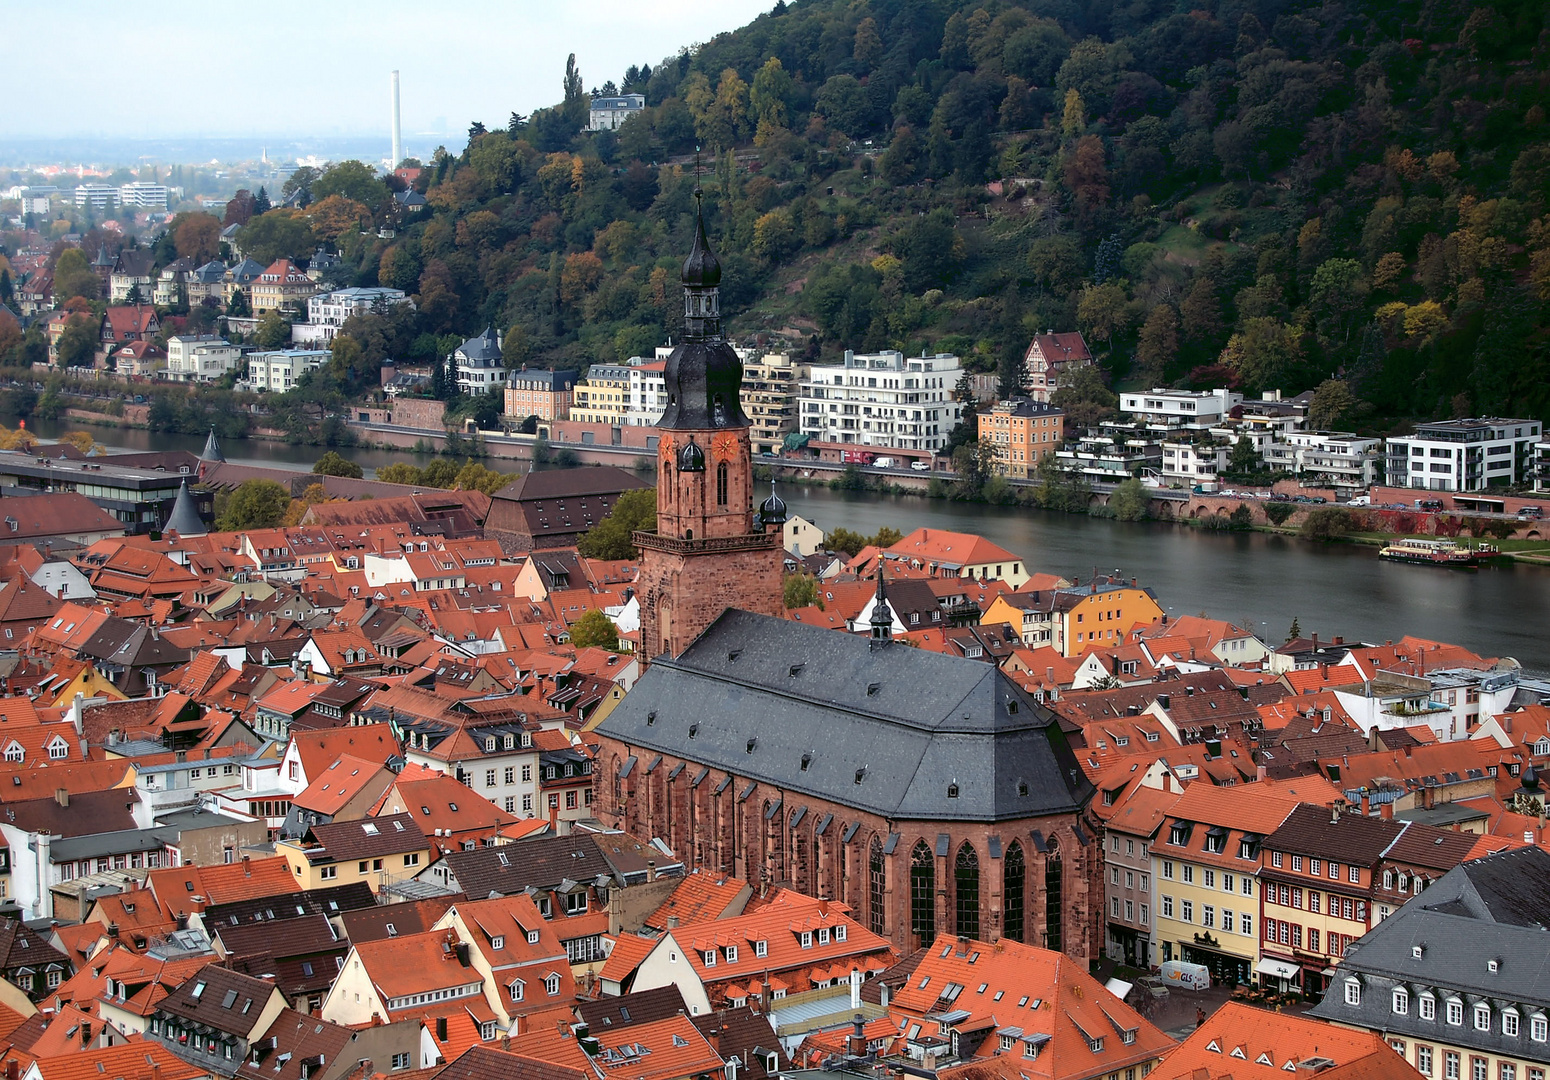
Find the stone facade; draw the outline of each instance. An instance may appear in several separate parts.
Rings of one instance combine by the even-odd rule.
[[[659,837],[693,869],[744,878],[761,893],[780,886],[847,903],[861,923],[888,937],[906,954],[930,942],[937,932],[962,932],[972,907],[982,941],[1006,938],[1058,949],[1086,964],[1100,954],[1103,857],[1095,827],[1070,815],[1030,818],[996,823],[888,820],[835,802],[787,793],[681,758],[642,754],[639,766],[621,777],[632,748],[609,741],[592,803],[598,819],[633,835]],[[929,895],[929,922],[911,900]]]

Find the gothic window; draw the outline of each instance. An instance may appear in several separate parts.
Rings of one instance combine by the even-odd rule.
[[[958,936],[977,939],[980,935],[979,900],[979,862],[977,854],[969,843],[965,842],[958,851],[954,868],[956,917],[954,930]]]
[[[727,463],[723,462],[718,464],[716,472],[717,494],[717,505],[724,506],[728,504],[728,484],[729,472]]]
[[[1062,869],[1059,851],[1052,845],[1046,857],[1045,874],[1045,895],[1046,935],[1045,947],[1054,951],[1060,951],[1062,947],[1062,929],[1061,925],[1062,903]]]
[[[869,926],[873,932],[883,936],[886,932],[885,927],[886,882],[884,856],[881,842],[875,836],[870,844],[869,867]]]
[[[935,936],[935,864],[932,850],[922,839],[912,850],[910,875],[911,930],[917,937],[917,943],[921,948],[929,945]]]
[[[1003,898],[1005,910],[1004,937],[1020,942],[1025,940],[1025,888],[1026,870],[1024,856],[1020,844],[1014,841],[1007,850],[1003,863]]]

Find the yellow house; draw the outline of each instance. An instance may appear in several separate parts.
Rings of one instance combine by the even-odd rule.
[[[1124,643],[1129,629],[1137,624],[1150,624],[1161,619],[1164,613],[1149,588],[1139,587],[1133,578],[1129,584],[1113,579],[1098,578],[1092,583],[1059,590],[1056,595],[1053,625],[1056,647],[1066,656],[1078,655],[1093,646],[1112,646]]]
[[[1056,607],[1057,593],[1053,591],[1015,592],[997,596],[986,609],[980,621],[980,626],[998,626],[1004,624],[1014,627],[1025,645],[1035,648],[1052,645],[1057,624]]]
[[[277,841],[276,853],[284,857],[300,889],[305,891],[363,881],[376,893],[384,886],[409,880],[430,864],[431,844],[408,812],[384,817],[312,826],[303,837]]]
[[[61,657],[55,661],[50,675],[55,681],[43,688],[33,702],[38,707],[57,707],[74,701],[78,693],[86,699],[101,698],[117,701],[126,700],[127,696],[93,666],[77,660]],[[61,683],[56,680],[65,675],[68,680]]]
[[[1260,897],[1259,892],[1260,846],[1266,836],[1275,831],[1300,803],[1298,797],[1266,782],[1221,788],[1202,780],[1190,785],[1170,810],[1152,848],[1156,896],[1155,931],[1160,959],[1202,964],[1210,969],[1213,983],[1249,984],[1260,959],[1259,931]]]
[[[901,560],[913,569],[922,570],[932,577],[1005,581],[1013,590],[1020,587],[1031,577],[1021,557],[977,535],[932,528],[920,528],[904,537],[885,551],[885,558]]]

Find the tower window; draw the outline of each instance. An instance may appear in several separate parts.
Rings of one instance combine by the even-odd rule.
[[[717,505],[724,506],[728,504],[728,482],[729,472],[727,462],[718,463],[716,476],[717,490]]]

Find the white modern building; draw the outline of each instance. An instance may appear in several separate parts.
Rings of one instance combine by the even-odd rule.
[[[174,193],[181,195],[181,189],[171,189],[164,185],[147,182],[134,182],[120,186],[119,190],[119,205],[134,207],[166,210]]]
[[[1207,391],[1190,391],[1155,388],[1148,391],[1128,392],[1120,395],[1120,411],[1135,417],[1150,426],[1204,430],[1226,420],[1234,407],[1243,403],[1243,395],[1224,388]]]
[[[402,290],[384,287],[368,288],[352,287],[314,295],[307,299],[308,325],[312,332],[306,338],[310,341],[330,342],[346,320],[353,316],[384,312],[399,305],[412,302]],[[293,339],[297,337],[294,332],[304,324],[293,326]]]
[[[1381,439],[1361,437],[1345,432],[1286,431],[1270,436],[1261,447],[1262,458],[1273,469],[1293,473],[1306,482],[1325,483],[1338,488],[1365,488],[1377,483],[1383,454]]]
[[[1473,418],[1417,424],[1416,433],[1387,440],[1388,483],[1392,486],[1448,492],[1477,492],[1493,486],[1505,486],[1527,481],[1532,473],[1537,444],[1542,441],[1542,425],[1538,420],[1501,418]]]
[[[594,131],[607,130],[617,130],[629,117],[639,114],[644,108],[644,94],[623,94],[606,97],[600,96],[591,98],[590,107],[589,128]]]
[[[77,207],[98,210],[105,210],[118,204],[120,192],[118,187],[101,184],[83,184],[76,187],[74,193],[74,200]]]
[[[199,335],[195,336],[174,336],[167,340],[167,362],[163,377],[171,381],[212,383],[241,365],[242,350],[217,335]]]
[[[857,354],[847,349],[842,365],[814,365],[800,383],[800,432],[814,440],[870,447],[936,452],[945,447],[950,433],[962,417],[962,406],[953,396],[962,369],[958,356],[946,354],[908,358],[896,350],[874,354]]]
[[[280,350],[267,352],[256,352],[249,355],[247,380],[254,390],[281,393],[293,389],[302,376],[321,367],[330,359],[331,353],[327,350]]]
[[[655,426],[665,411],[667,400],[665,381],[665,360],[659,359],[653,362],[642,362],[641,358],[633,358],[628,367],[629,399],[623,422],[630,426]]]
[[[1550,441],[1536,443],[1535,450],[1535,460],[1533,482],[1535,493],[1550,494]]]
[[[456,349],[448,361],[455,366],[457,384],[462,394],[479,395],[495,389],[503,389],[509,376],[503,361],[501,334],[488,327],[484,333],[466,341]]]
[[[1203,481],[1213,481],[1227,469],[1231,448],[1214,439],[1202,440],[1164,440],[1161,444],[1161,463],[1160,476],[1164,486],[1192,486]]]

